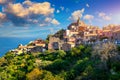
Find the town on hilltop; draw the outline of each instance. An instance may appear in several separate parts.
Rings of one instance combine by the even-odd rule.
[[[27,45],[23,46],[22,44],[18,46],[18,48],[10,51],[18,55],[25,52],[44,52],[46,50],[61,50],[68,51],[72,48],[80,45],[81,44],[90,45],[99,44],[107,42],[112,42],[116,44],[119,44],[120,38],[120,25],[109,25],[102,28],[102,29],[96,26],[93,26],[85,24],[84,22],[80,20],[80,18],[78,18],[78,20],[75,22],[70,24],[66,30],[63,30],[63,29],[59,31],[53,35],[50,35],[48,38],[48,42],[45,41],[41,39],[38,39],[34,41],[32,41]]]

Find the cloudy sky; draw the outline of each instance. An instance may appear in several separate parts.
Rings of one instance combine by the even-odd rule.
[[[33,37],[46,36],[47,34],[56,32],[58,30],[63,28],[66,29],[68,25],[72,22],[76,21],[78,18],[79,17],[86,23],[90,25],[94,25],[97,26],[102,27],[109,24],[120,24],[120,4],[119,6],[120,0],[0,0],[0,37]]]

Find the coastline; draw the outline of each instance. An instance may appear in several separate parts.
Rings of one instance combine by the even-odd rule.
[[[29,42],[34,40],[38,38],[34,37],[29,38],[31,37],[23,38],[9,37],[0,37],[0,43],[1,41],[0,46],[0,57],[4,56],[8,51],[12,49],[17,48],[19,44],[21,44],[25,45],[29,43]],[[42,38],[43,40],[46,38]]]

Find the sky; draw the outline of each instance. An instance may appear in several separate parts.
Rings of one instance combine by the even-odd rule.
[[[0,37],[38,37],[40,36],[45,37],[46,35],[54,33],[59,30],[63,28],[64,29],[66,29],[69,24],[76,21],[78,18],[78,17],[87,24],[90,25],[102,27],[111,24],[120,24],[120,4],[119,6],[120,0],[0,0]]]

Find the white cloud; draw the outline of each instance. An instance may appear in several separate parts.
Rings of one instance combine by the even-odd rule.
[[[45,22],[49,22],[53,19],[48,17],[47,17],[45,20]]]
[[[104,19],[105,20],[109,21],[110,19],[111,21],[111,17],[109,16],[105,16]]]
[[[60,13],[60,10],[57,10],[56,13]]]
[[[16,0],[0,0],[0,4],[3,5],[14,2]]]
[[[87,14],[87,16],[86,14],[83,18],[86,20],[91,20],[95,17],[92,15]]]
[[[42,23],[38,25],[41,26],[39,27],[46,26],[46,24]]]
[[[19,3],[15,4],[10,4],[7,6],[8,7],[4,9],[5,12],[19,17],[24,17],[28,15],[29,15],[29,10],[23,7],[23,5]]]
[[[40,21],[36,20],[33,20],[33,23],[38,23]]]
[[[103,19],[103,20],[110,21],[111,19],[111,17],[102,12],[97,15]]]
[[[102,12],[98,14],[100,18],[101,17],[102,17],[106,15],[106,14]]]
[[[59,8],[63,11],[65,8],[62,6]]]
[[[49,2],[39,3],[33,3],[29,1],[28,2],[30,3],[26,3],[30,5],[26,8],[20,3],[14,4],[9,4],[7,8],[5,8],[5,12],[15,15],[20,17],[24,17],[31,14],[38,15],[45,15],[45,16],[53,13],[54,12],[54,8],[52,8],[50,7],[50,3]]]
[[[6,15],[0,12],[0,19],[4,19],[6,16]]]
[[[60,23],[55,19],[54,19],[50,22],[55,25],[59,25]]]
[[[33,3],[31,1],[27,0],[23,2],[23,5],[31,6]]]
[[[81,18],[83,15],[85,9],[83,8],[84,9],[74,11],[69,18],[71,20],[76,21],[78,18],[79,16]]]
[[[19,25],[17,26],[22,25],[23,25],[23,26],[27,24],[33,24],[31,23],[36,24],[37,22],[38,26],[40,23],[40,26],[44,26],[45,24],[45,26],[49,25],[54,17],[54,10],[55,12],[54,8],[52,8],[50,3],[48,2],[39,3],[33,2],[29,0],[26,0],[22,3],[11,3],[15,0],[0,0],[0,4],[2,4],[2,7],[3,9],[2,13],[0,13],[0,22],[4,22],[4,21],[3,17],[4,18],[8,21],[12,22],[14,25]],[[53,20],[53,21],[57,23],[55,25],[60,23],[56,20],[57,21]],[[59,13],[59,9],[57,12]],[[4,11],[4,14],[1,14],[3,13]],[[5,3],[7,2],[8,4]]]
[[[6,15],[0,12],[0,23],[1,23],[7,20],[6,17]]]
[[[90,7],[89,4],[86,4],[86,7]]]
[[[3,4],[7,2],[7,0],[0,0],[0,4]]]
[[[36,3],[29,7],[28,9],[30,13],[38,14],[47,15],[48,15],[54,12],[54,9],[50,7],[50,3],[49,2],[45,2],[43,3]]]

